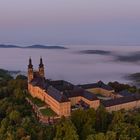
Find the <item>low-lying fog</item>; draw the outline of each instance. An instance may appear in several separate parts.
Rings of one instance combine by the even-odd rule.
[[[125,75],[133,73],[140,72],[140,47],[138,46],[81,46],[83,45],[76,46],[71,45],[67,46],[64,46],[70,49],[20,49],[16,48],[8,49],[1,48],[0,51],[0,68],[3,68],[9,70],[16,70],[27,71],[28,60],[31,55],[33,61],[34,69],[38,69],[38,66],[40,57],[42,55],[45,66],[46,78],[57,80],[55,79],[61,79],[66,80],[75,84],[95,82],[101,80],[105,82],[114,81],[118,81],[127,83],[128,81],[124,77]]]

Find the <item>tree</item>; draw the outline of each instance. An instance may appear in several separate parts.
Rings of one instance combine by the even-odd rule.
[[[85,140],[86,138],[89,134],[93,134],[95,130],[96,114],[95,110],[93,108],[89,108],[91,109],[85,110],[80,109],[73,112],[72,111],[71,119],[72,121],[76,127],[77,131],[79,135],[80,140]]]
[[[81,132],[80,135],[79,134],[81,140],[85,140],[86,139],[88,135],[93,134],[95,131],[95,127],[96,117],[96,113],[94,109],[92,108],[89,109],[85,111],[84,109],[85,113],[84,111],[85,115],[85,117],[83,127]]]
[[[14,92],[15,99],[18,100],[16,101],[22,103],[20,102],[24,101],[24,98],[23,91],[20,89],[15,89]]]
[[[81,109],[77,109],[79,110],[74,110],[76,111],[72,112],[71,117],[71,119],[75,126],[77,130],[78,134],[80,134],[83,128],[84,123],[85,125],[85,119],[86,121],[85,117],[86,115],[85,112]]]
[[[104,134],[105,133],[97,133],[99,134],[89,135],[86,140],[107,140]]]
[[[136,140],[136,138],[132,138],[130,137],[126,134],[122,134],[119,136],[119,140]]]
[[[14,122],[14,123],[18,123],[20,120],[20,113],[18,111],[14,110],[15,111],[12,111],[9,115],[10,120]]]
[[[113,117],[110,127],[110,129],[113,129],[114,125],[117,124],[124,122],[125,118],[124,120],[124,111],[123,113],[121,109],[120,111],[113,112]]]
[[[61,120],[60,123],[56,125],[56,132],[54,140],[78,140],[79,139],[77,134],[76,129],[70,120],[64,120],[64,118],[62,122]]]
[[[20,80],[18,79],[23,80],[27,80],[27,77],[23,75],[17,75],[16,80]]]
[[[16,139],[14,134],[13,134],[9,132],[7,132],[7,136],[5,140],[15,140]]]
[[[43,135],[43,139],[41,140],[52,140],[54,137],[54,127],[52,126],[43,126],[45,127],[41,127],[41,128]],[[39,138],[40,138],[40,137],[39,136]]]
[[[109,140],[116,140],[117,134],[116,136],[116,132],[111,131],[107,131],[106,135],[106,139]]]
[[[24,128],[19,127],[16,132],[16,135],[17,139],[21,139],[21,138],[26,136],[26,132],[25,132]]]
[[[118,123],[114,122],[116,123],[112,124],[111,130],[115,132],[116,132],[118,139],[123,140],[135,139],[135,138],[139,140],[140,138],[140,129],[137,125],[133,125],[125,122],[120,122]]]
[[[102,105],[100,106],[99,107],[96,112],[97,112],[96,115],[96,130],[100,132],[106,132],[107,128],[108,128],[109,120],[110,117],[108,113]]]
[[[24,136],[26,137],[22,137],[21,140],[31,140],[31,137],[29,136]]]
[[[116,140],[116,133],[111,131],[109,131],[105,134],[103,133],[93,134],[88,136],[86,140]]]

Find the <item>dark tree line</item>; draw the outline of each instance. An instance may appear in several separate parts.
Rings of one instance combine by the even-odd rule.
[[[108,85],[112,87],[116,92],[119,92],[124,90],[128,90],[130,92],[134,93],[138,92],[139,94],[140,90],[140,89],[139,89],[135,86],[130,85],[126,84],[122,84],[116,81],[114,82],[109,82]]]

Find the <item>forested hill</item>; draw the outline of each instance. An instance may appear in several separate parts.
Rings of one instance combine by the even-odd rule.
[[[1,44],[0,47],[1,48],[14,48],[27,49],[68,49],[66,47],[60,46],[55,46],[41,45],[34,45],[22,47],[23,46],[11,45],[5,45]]]
[[[140,140],[140,110],[131,111],[127,112],[123,110],[111,113],[106,112],[105,108],[101,105],[96,111],[92,108],[85,110],[80,109],[73,112],[70,118],[66,118],[62,117],[56,124],[50,125],[46,125],[39,123],[37,118],[31,107],[27,102],[25,98],[30,94],[27,91],[27,77],[23,76],[24,75],[19,75],[14,79],[9,75],[8,71],[0,70],[1,81],[0,82],[0,140]],[[116,91],[117,90],[123,90],[130,87],[129,86],[120,84],[115,82],[116,83],[110,83],[110,86],[114,87]]]
[[[2,69],[0,69],[0,81],[7,80],[13,79],[12,78],[12,77],[9,73],[9,71]]]

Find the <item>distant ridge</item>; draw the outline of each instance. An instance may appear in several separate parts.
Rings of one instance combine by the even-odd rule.
[[[62,46],[54,46],[40,45],[35,45],[27,46],[23,47],[15,45],[8,45],[0,44],[0,48],[15,48],[28,49],[68,49]]]
[[[21,47],[14,45],[6,45],[0,44],[0,48],[21,48]]]

